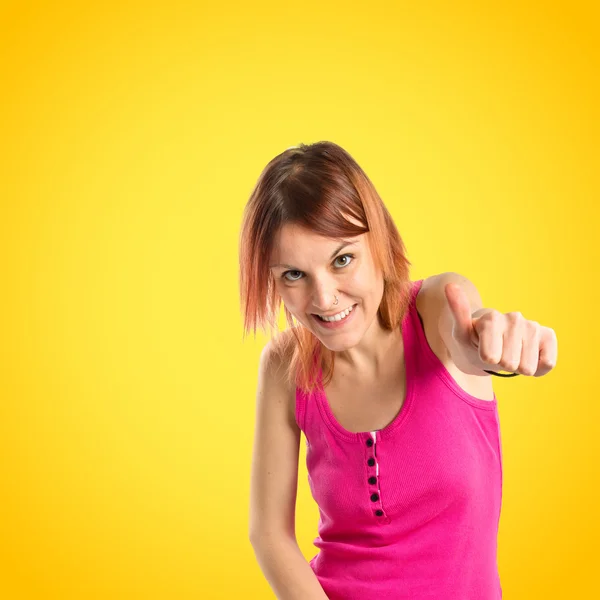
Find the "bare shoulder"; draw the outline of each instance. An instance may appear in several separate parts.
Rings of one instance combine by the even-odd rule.
[[[276,387],[279,399],[285,399],[287,405],[290,421],[295,424],[295,386],[291,380],[289,371],[289,367],[294,351],[296,339],[290,329],[278,332],[277,336],[267,342],[261,354],[261,372],[270,379],[271,385]]]
[[[450,355],[440,334],[437,323],[442,307],[439,301],[439,289],[440,275],[432,275],[424,279],[420,289],[416,297],[416,307],[423,323],[425,334],[431,348],[444,365],[452,360]]]
[[[465,391],[476,398],[490,401],[494,399],[494,393],[492,381],[492,377],[471,375],[465,373],[459,369],[453,361],[447,347],[440,334],[438,323],[441,312],[446,303],[444,288],[446,282],[445,273],[441,273],[425,278],[416,298],[416,308],[422,319],[426,338],[433,352],[442,363],[459,386]]]

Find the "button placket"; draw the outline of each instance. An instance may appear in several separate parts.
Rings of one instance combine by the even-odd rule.
[[[370,436],[366,441],[367,447],[372,448],[373,455],[368,458],[367,463],[369,467],[374,467],[375,474],[370,474],[368,478],[368,483],[371,487],[370,492],[370,501],[379,507],[374,510],[374,514],[378,517],[382,517],[384,514],[381,503],[379,486],[378,482],[379,472],[379,465],[376,458],[376,431],[370,432]],[[369,469],[370,473],[373,469]]]

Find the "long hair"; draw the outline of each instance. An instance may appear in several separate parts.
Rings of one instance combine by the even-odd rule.
[[[299,225],[323,237],[340,238],[357,236],[364,233],[376,267],[383,275],[384,291],[377,315],[383,328],[392,331],[401,324],[410,303],[409,274],[410,262],[407,258],[404,244],[389,213],[368,177],[348,152],[333,142],[321,141],[309,145],[303,144],[286,150],[272,159],[262,171],[245,207],[240,235],[239,259],[240,269],[239,278],[241,307],[244,325],[243,337],[260,327],[266,334],[268,328],[277,351],[284,353],[293,345],[287,376],[289,381],[306,392],[310,392],[321,383],[325,387],[333,377],[334,353],[324,346],[314,334],[300,323],[296,324],[289,310],[284,306],[286,319],[293,336],[277,336],[281,296],[277,293],[274,279],[269,267],[269,261],[278,232],[284,224]],[[322,368],[322,382],[318,380],[318,365]]]

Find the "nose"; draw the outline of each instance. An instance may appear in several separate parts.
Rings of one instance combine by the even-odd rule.
[[[333,282],[317,282],[313,289],[311,298],[314,310],[313,312],[326,312],[331,309],[335,300],[335,296],[337,295],[339,300],[339,295]]]

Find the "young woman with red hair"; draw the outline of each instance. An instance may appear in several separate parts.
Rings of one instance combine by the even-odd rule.
[[[260,327],[272,334],[260,357],[250,495],[250,539],[261,568],[278,598],[287,600],[426,599],[498,600],[502,594],[496,559],[502,488],[502,456],[497,401],[489,375],[505,369],[527,375],[542,375],[552,368],[557,354],[554,332],[513,312],[506,315],[483,307],[478,291],[468,279],[456,273],[443,273],[412,282],[404,244],[390,215],[366,174],[346,150],[328,141],[291,148],[272,159],[263,170],[244,211],[240,240],[240,290],[245,334]],[[320,514],[315,557],[306,562],[294,535],[300,433],[306,436],[308,481]],[[276,324],[282,302],[289,328],[280,333]]]

